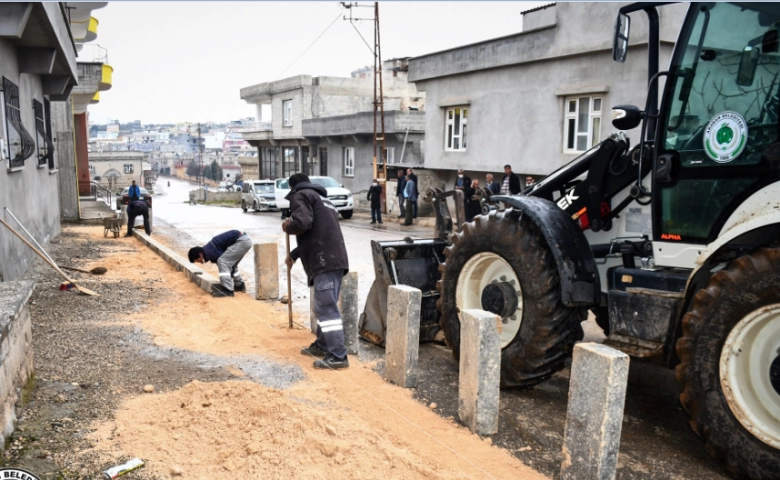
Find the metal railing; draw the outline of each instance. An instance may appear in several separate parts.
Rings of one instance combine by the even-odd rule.
[[[265,132],[274,130],[271,122],[254,122],[235,127],[231,127],[230,130],[237,133],[260,132]]]
[[[96,200],[102,200],[108,206],[113,208],[113,197],[110,189],[101,185],[94,181],[90,181],[90,196]]]

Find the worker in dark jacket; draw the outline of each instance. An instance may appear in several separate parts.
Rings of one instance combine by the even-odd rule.
[[[214,297],[234,297],[234,291],[246,292],[246,287],[238,269],[238,264],[252,247],[252,240],[247,234],[238,230],[230,230],[212,238],[210,242],[203,247],[197,246],[190,249],[188,253],[189,262],[202,264],[208,262],[216,263],[219,270],[220,285],[211,292]]]
[[[141,199],[140,187],[138,187],[135,180],[133,180],[128,190],[128,195],[130,202]]]
[[[313,313],[317,323],[317,338],[312,344],[301,351],[304,355],[325,356],[322,360],[315,361],[313,367],[323,369],[341,369],[349,366],[344,340],[342,319],[338,306],[338,300],[342,279],[349,269],[347,252],[338,220],[338,213],[333,205],[327,198],[327,192],[324,187],[311,183],[307,175],[298,172],[289,178],[290,193],[286,197],[290,203],[290,218],[283,223],[282,228],[288,234],[296,235],[297,245],[285,262],[291,267],[299,257],[307,276],[309,286],[313,286]]]
[[[381,209],[381,197],[382,187],[378,185],[378,180],[375,178],[372,184],[368,191],[367,198],[370,202],[371,210],[371,217],[372,219],[371,224],[375,224],[378,220],[378,223],[382,224]]]
[[[399,208],[399,214],[398,218],[403,218],[405,215],[405,209],[404,205],[405,201],[404,194],[404,189],[406,184],[406,180],[404,172],[402,169],[398,169],[398,174],[396,188],[396,197],[398,202]]]
[[[471,178],[465,174],[463,169],[459,169],[454,188],[457,190],[461,190],[463,194],[463,208],[466,221],[472,221],[469,217],[469,213],[472,209],[471,204],[472,202],[471,197],[473,194],[473,190],[471,187]]]
[[[413,218],[417,218],[418,209],[419,187],[418,177],[414,173],[412,168],[407,168],[407,183],[410,177],[414,184],[414,194],[412,203],[413,207]]]
[[[518,176],[514,174],[510,165],[505,165],[504,169],[505,173],[505,176],[502,183],[500,193],[503,195],[514,195],[520,193],[521,189],[520,181]]]
[[[128,217],[127,232],[125,236],[128,237],[132,236],[135,221],[138,215],[143,216],[144,229],[147,235],[151,235],[151,229],[149,221],[149,212],[147,204],[142,200],[136,199],[129,204],[126,211]]]

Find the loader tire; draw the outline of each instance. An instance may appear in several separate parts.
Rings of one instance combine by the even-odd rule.
[[[552,254],[542,233],[528,217],[518,219],[517,211],[507,210],[478,216],[470,223],[464,224],[461,232],[451,235],[451,245],[444,250],[446,261],[438,267],[442,277],[436,285],[441,297],[437,305],[441,313],[440,324],[455,359],[459,359],[460,329],[459,305],[457,299],[458,280],[465,266],[465,276],[474,274],[469,265],[481,258],[501,258],[511,270],[504,277],[516,278],[520,285],[519,303],[523,305],[520,325],[511,325],[511,317],[504,317],[501,359],[501,386],[505,388],[529,387],[544,381],[563,368],[566,360],[571,354],[574,343],[583,337],[581,322],[588,316],[585,308],[568,308],[562,304],[559,274]]]
[[[691,416],[690,424],[694,432],[704,440],[706,449],[710,455],[722,461],[733,477],[749,479],[776,479],[780,470],[780,421],[762,423],[761,419],[776,418],[780,403],[780,339],[780,248],[759,250],[731,261],[726,267],[713,275],[706,287],[696,292],[690,309],[683,319],[682,337],[675,344],[681,362],[676,368],[676,375],[683,388],[680,398],[683,407]]]

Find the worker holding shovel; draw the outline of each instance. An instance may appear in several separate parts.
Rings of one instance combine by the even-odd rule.
[[[302,354],[325,358],[314,362],[314,367],[321,369],[343,369],[349,366],[345,344],[342,320],[338,305],[339,294],[343,276],[349,271],[348,258],[343,236],[338,221],[338,213],[333,205],[327,198],[327,192],[324,187],[311,183],[307,175],[300,173],[291,176],[289,180],[291,191],[286,197],[290,203],[290,216],[281,226],[286,233],[296,235],[297,246],[285,261],[290,268],[299,257],[307,276],[309,286],[313,286],[313,312],[317,325],[317,338],[310,346],[302,349]]]

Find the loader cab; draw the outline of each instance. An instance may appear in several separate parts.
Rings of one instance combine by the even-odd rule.
[[[713,243],[730,227],[743,220],[746,215],[756,215],[755,208],[744,206],[749,199],[760,191],[769,194],[780,179],[780,143],[778,127],[780,106],[780,4],[698,3],[690,7],[671,61],[655,130],[652,189],[654,258],[656,265],[691,268],[705,246]],[[614,58],[619,61],[625,57],[623,36],[629,36],[624,14],[616,22]]]

